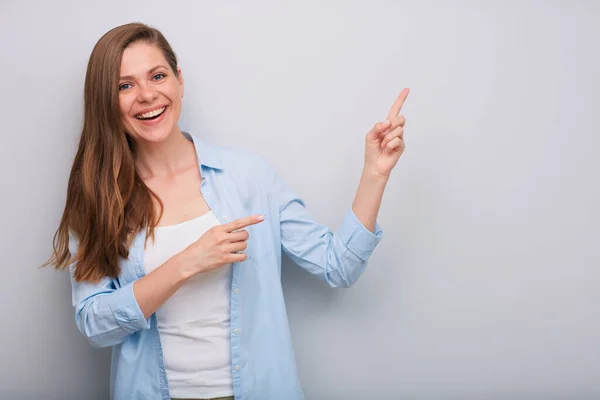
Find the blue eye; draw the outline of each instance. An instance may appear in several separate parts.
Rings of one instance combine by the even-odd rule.
[[[127,84],[123,84],[119,86],[119,90],[123,90],[127,89],[132,85],[125,83]]]
[[[161,73],[154,75],[153,79],[155,80],[159,80],[164,78],[165,76],[165,74]],[[155,78],[160,77],[157,79]]]

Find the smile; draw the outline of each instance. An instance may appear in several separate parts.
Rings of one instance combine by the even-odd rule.
[[[163,107],[149,112],[148,112],[141,114],[136,115],[135,117],[139,120],[150,120],[158,118],[166,109],[166,106]]]

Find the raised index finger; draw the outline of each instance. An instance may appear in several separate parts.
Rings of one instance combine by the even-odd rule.
[[[259,214],[256,214],[251,216],[240,218],[223,225],[222,226],[226,232],[230,233],[230,232],[238,230],[248,226],[256,224],[262,222],[265,217]]]
[[[388,120],[392,121],[398,116],[405,101],[410,91],[409,87],[408,88],[403,89],[394,103],[391,108],[388,115]]]

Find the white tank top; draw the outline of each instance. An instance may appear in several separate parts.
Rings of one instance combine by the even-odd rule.
[[[215,270],[196,275],[184,283],[156,312],[164,359],[171,397],[180,398],[205,398],[233,396],[231,364],[230,331],[230,315],[231,263]],[[209,228],[221,224],[212,211],[200,217],[175,225],[155,228],[155,242],[149,238],[144,257],[145,261],[144,267],[147,274],[200,238]]]

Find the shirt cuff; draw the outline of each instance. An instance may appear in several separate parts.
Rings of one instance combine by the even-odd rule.
[[[150,319],[145,319],[142,311],[134,295],[133,288],[134,281],[122,287],[111,294],[110,308],[116,321],[123,329],[129,333],[132,333],[144,329],[150,329]]]
[[[383,232],[379,224],[376,221],[375,232],[372,232],[365,228],[358,219],[351,208],[346,214],[338,232],[344,245],[358,257],[365,261],[369,258],[371,254],[383,236]]]

